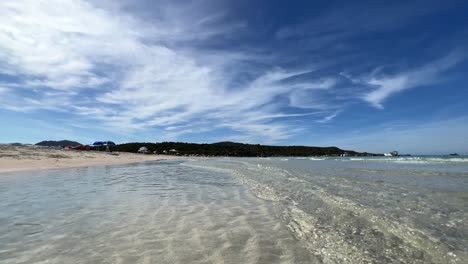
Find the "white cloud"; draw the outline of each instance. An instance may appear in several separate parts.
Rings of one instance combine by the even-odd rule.
[[[160,5],[150,20],[127,13],[124,5],[99,6],[95,3],[81,0],[0,1],[0,74],[11,76],[0,83],[0,108],[14,111],[29,112],[39,110],[46,110],[70,114],[76,120],[99,122],[105,129],[129,134],[153,128],[164,133],[165,138],[175,138],[183,134],[220,129],[232,132],[231,138],[276,142],[290,137],[301,130],[301,126],[288,120],[310,115],[318,122],[331,122],[345,106],[341,99],[345,90],[338,89],[339,79],[333,77],[301,78],[309,73],[320,69],[319,63],[309,65],[305,70],[291,70],[275,67],[271,59],[266,59],[255,52],[201,48],[201,43],[215,39],[229,38],[243,32],[248,25],[243,21],[224,22],[228,11],[207,11],[197,5],[184,5],[168,2]],[[457,57],[448,57],[419,69],[392,76],[381,76],[376,74],[360,79],[360,84],[371,85],[376,88],[364,96],[364,100],[380,108],[385,99],[398,92],[427,83],[457,62]],[[258,69],[249,64],[261,57],[263,65]],[[247,71],[250,77],[238,83],[238,76]],[[286,113],[285,108],[294,108],[294,113]],[[250,66],[246,71],[245,64]]]
[[[100,10],[96,10],[87,3],[76,1],[5,1],[0,4],[1,12],[0,17],[0,47],[4,55],[0,57],[2,64],[2,72],[13,74],[17,76],[24,76],[27,81],[23,84],[28,87],[44,86],[54,89],[87,88],[94,87],[105,82],[105,77],[98,76],[94,73],[96,62],[93,53],[100,52],[96,50],[105,48],[106,39],[117,36],[122,35],[119,25],[110,23],[111,15]],[[97,45],[97,41],[104,44]]]
[[[391,76],[372,76],[363,81],[365,84],[377,87],[374,90],[364,95],[363,99],[378,108],[383,108],[382,104],[385,99],[394,94],[405,90],[435,83],[442,73],[454,66],[464,57],[460,54],[455,52],[445,57],[424,66],[423,67]],[[355,82],[360,82],[356,80],[352,80]]]
[[[193,132],[195,127],[207,124],[210,129],[229,129],[246,136],[254,136],[271,142],[289,137],[299,128],[292,128],[277,120],[293,116],[285,115],[280,112],[281,106],[274,102],[278,96],[286,96],[293,91],[330,89],[336,83],[331,79],[325,79],[314,82],[288,82],[289,78],[303,74],[308,71],[290,71],[274,68],[267,72],[258,72],[255,79],[233,90],[227,83],[236,75],[225,69],[253,56],[229,51],[198,51],[184,45],[178,47],[177,43],[192,41],[202,41],[222,35],[228,35],[245,27],[245,23],[239,21],[228,24],[219,23],[224,13],[192,15],[198,12],[182,12],[183,8],[163,7],[159,18],[149,24],[116,8],[110,12],[85,1],[45,0],[39,1],[3,1],[0,5],[0,73],[16,77],[19,81],[12,81],[3,85],[9,88],[7,96],[0,99],[1,108],[16,111],[33,111],[39,109],[62,111],[90,120],[101,121],[107,128],[129,132],[155,127],[186,127],[177,134]]]
[[[326,116],[322,119],[316,121],[316,122],[321,123],[327,123],[329,122],[339,115],[340,111],[337,111],[333,113],[327,116]]]

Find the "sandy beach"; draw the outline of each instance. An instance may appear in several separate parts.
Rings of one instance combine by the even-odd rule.
[[[116,152],[110,153],[94,151],[80,151],[65,149],[53,148],[30,145],[20,145],[0,144],[0,173],[5,172],[62,168],[67,168],[98,165],[108,165],[132,163],[136,162],[157,160],[174,159],[179,157],[163,155],[148,155],[129,153]]]

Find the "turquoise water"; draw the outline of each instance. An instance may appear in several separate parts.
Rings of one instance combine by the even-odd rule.
[[[0,179],[0,263],[242,263],[466,263],[468,248],[468,157],[422,157],[332,158],[215,158],[143,163],[123,166],[109,166],[1,174]]]

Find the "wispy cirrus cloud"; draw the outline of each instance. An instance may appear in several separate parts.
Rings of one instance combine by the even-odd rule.
[[[386,76],[387,75],[379,76],[375,73],[371,76],[362,80],[354,80],[354,82],[365,84],[375,87],[376,88],[363,96],[363,99],[378,108],[383,108],[383,103],[385,99],[395,94],[403,91],[409,89],[431,84],[437,83],[443,73],[453,67],[464,58],[463,54],[456,52],[454,52],[442,58],[416,69],[414,69],[394,75]]]
[[[327,116],[326,116],[322,119],[316,121],[316,122],[321,123],[327,123],[329,122],[339,115],[340,111],[337,111],[333,113]]]
[[[106,130],[131,135],[145,131],[145,135],[155,131],[162,137],[175,140],[183,135],[223,130],[222,139],[230,138],[253,142],[273,143],[287,139],[302,131],[304,123],[332,123],[351,104],[364,101],[381,108],[389,96],[408,89],[437,82],[439,75],[459,62],[459,57],[450,56],[418,68],[393,75],[371,70],[381,66],[380,62],[372,62],[362,69],[354,65],[363,61],[356,49],[350,49],[350,54],[321,58],[315,54],[330,54],[329,47],[339,47],[347,51],[346,40],[360,34],[397,28],[413,17],[434,12],[434,7],[418,11],[416,15],[408,11],[394,24],[394,15],[405,9],[398,5],[376,24],[370,11],[367,16],[354,17],[354,8],[345,8],[327,13],[300,24],[288,25],[272,33],[275,43],[254,44],[260,42],[251,26],[252,21],[241,16],[234,16],[228,8],[214,8],[203,1],[180,3],[161,0],[145,3],[156,7],[147,12],[143,6],[139,10],[134,2],[110,2],[75,0],[53,0],[33,1],[19,0],[0,2],[0,87],[0,109],[27,113],[43,110],[66,115],[71,122],[99,122]],[[351,25],[347,23],[349,17],[358,19]],[[357,22],[360,26],[357,34],[353,27]],[[348,62],[351,58],[354,62],[344,66],[338,63]],[[287,46],[290,40],[297,41],[295,45]],[[339,74],[344,71],[351,72],[348,76]],[[291,57],[291,50],[298,53]]]
[[[259,71],[256,76],[241,87],[231,88],[228,83],[236,75],[226,72],[226,65],[236,65],[239,61],[251,56],[239,56],[239,52],[202,50],[203,54],[211,53],[207,62],[206,56],[197,57],[196,52],[181,43],[190,39],[201,41],[220,35],[227,35],[244,27],[243,22],[236,21],[229,24],[217,25],[224,13],[205,16],[195,16],[191,22],[186,18],[178,20],[181,16],[179,9],[166,6],[162,13],[162,19],[149,24],[120,10],[110,12],[85,1],[25,1],[3,2],[0,7],[2,11],[0,22],[0,48],[3,54],[0,58],[0,70],[2,74],[17,77],[15,81],[5,82],[7,97],[3,97],[2,108],[15,111],[31,111],[38,110],[65,111],[88,120],[97,120],[112,128],[128,131],[157,127],[176,126],[185,127],[187,134],[207,123],[211,129],[229,129],[237,133],[258,137],[265,141],[272,142],[292,136],[294,130],[276,119],[289,116],[281,113],[280,108],[286,105],[275,105],[273,101],[294,91],[316,89],[327,89],[333,86],[333,80],[291,82],[287,80],[308,71],[290,71],[274,67],[267,71]],[[204,34],[186,34],[193,31],[193,26]],[[252,111],[264,118],[250,118]],[[230,60],[219,64],[228,56]]]

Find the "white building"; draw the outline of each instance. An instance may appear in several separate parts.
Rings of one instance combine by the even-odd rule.
[[[138,149],[138,153],[142,153],[145,154],[149,153],[149,151],[147,147],[141,147]]]

